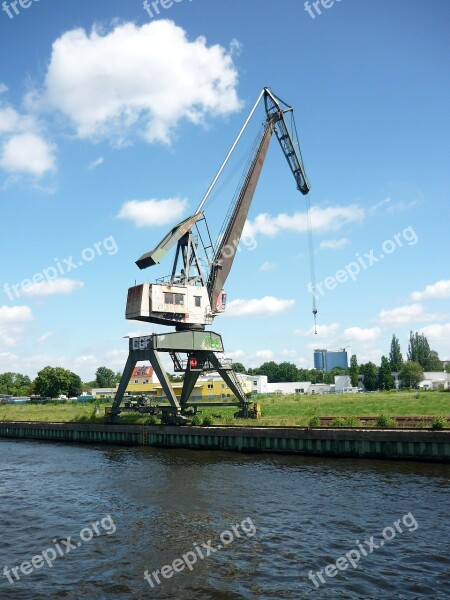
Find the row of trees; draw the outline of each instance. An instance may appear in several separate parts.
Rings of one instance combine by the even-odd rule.
[[[27,395],[31,385],[31,381],[29,377],[25,375],[18,373],[11,372],[7,372],[0,375],[0,394],[18,396],[22,396]]]
[[[78,396],[84,390],[89,390],[95,387],[103,388],[108,387],[114,387],[121,377],[121,373],[115,372],[104,366],[97,368],[96,375],[94,381],[83,383],[80,377],[72,371],[59,367],[55,367],[47,366],[38,373],[36,378],[32,381],[28,376],[18,373],[9,372],[0,374],[0,394],[4,395],[23,396],[36,395],[53,398],[63,395],[70,397]]]
[[[234,363],[234,369],[238,372],[253,375],[266,375],[269,382],[311,381],[313,383],[334,383],[334,376],[349,374],[354,387],[358,386],[360,375],[364,377],[364,388],[369,391],[378,389],[387,390],[394,388],[393,372],[397,372],[405,387],[415,387],[423,378],[423,371],[439,371],[444,369],[437,352],[431,350],[427,338],[423,335],[411,330],[406,361],[404,361],[398,338],[393,334],[388,358],[382,355],[380,366],[372,362],[359,365],[356,354],[351,357],[349,369],[335,368],[329,373],[313,369],[298,368],[295,364],[287,362],[277,363],[273,361],[266,362],[259,367],[246,369],[242,363]],[[47,366],[39,372],[35,380],[31,381],[28,376],[11,372],[0,374],[0,394],[19,396],[35,394],[47,397],[56,397],[63,394],[69,397],[79,395],[83,390],[89,390],[95,387],[102,388],[114,387],[120,381],[121,373],[102,366],[97,369],[95,379],[90,382],[83,383],[78,375],[61,367],[53,367]],[[182,377],[169,376],[172,381],[181,381]]]
[[[260,367],[246,369],[244,365],[238,362],[233,364],[235,371],[252,375],[266,375],[269,382],[279,383],[280,382],[305,381],[310,381],[313,383],[334,383],[334,376],[337,375],[347,374],[347,370],[339,367],[334,368],[331,372],[327,373],[319,370],[298,368],[295,364],[288,362],[277,363],[273,361],[263,363]]]
[[[423,380],[423,371],[443,371],[443,364],[440,360],[437,352],[432,351],[425,335],[411,331],[408,345],[407,360],[404,361],[398,338],[393,334],[390,348],[389,357],[382,356],[379,368],[374,363],[369,362],[364,365],[358,365],[356,354],[351,357],[349,372],[353,386],[358,386],[359,376],[363,374],[365,390],[372,391],[377,389],[388,390],[394,388],[394,380],[393,373],[398,373],[404,387],[416,387],[419,382]]]
[[[410,331],[410,335],[407,354],[407,362],[415,362],[419,364],[424,371],[439,371],[443,370],[443,363],[439,358],[438,353],[430,348],[428,341],[425,335],[418,332],[414,332]],[[389,355],[389,360],[390,366],[393,372],[399,372],[404,363],[399,341],[397,337],[393,334]]]
[[[389,357],[383,355],[379,366],[370,361],[364,364],[358,364],[357,355],[351,357],[349,370],[337,367],[328,373],[312,369],[311,370],[298,368],[295,364],[287,362],[277,363],[273,361],[267,362],[257,368],[246,369],[242,363],[235,363],[234,367],[237,372],[246,373],[252,375],[266,375],[269,382],[311,381],[313,383],[334,383],[334,376],[348,374],[351,378],[351,384],[355,387],[359,386],[360,375],[363,376],[365,390],[369,391],[394,389],[394,377],[392,373],[398,373],[405,387],[414,387],[423,379],[423,371],[443,371],[443,364],[440,360],[437,352],[431,350],[427,338],[422,334],[410,331],[410,336],[406,361],[404,361],[398,338],[393,334],[390,348]]]

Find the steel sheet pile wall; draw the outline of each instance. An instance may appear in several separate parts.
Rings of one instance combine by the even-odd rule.
[[[450,430],[440,431],[405,429],[400,430],[311,428],[205,427],[178,427],[76,423],[0,422],[0,438],[12,438],[81,443],[106,443],[124,445],[140,445],[161,447],[250,452],[263,452],[329,456],[431,460],[450,462]]]

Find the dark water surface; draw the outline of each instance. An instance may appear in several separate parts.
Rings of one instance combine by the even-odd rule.
[[[449,465],[386,461],[348,460],[101,446],[81,446],[0,440],[0,493],[1,497],[0,562],[0,596],[1,600],[96,599],[195,599],[206,600],[335,598],[340,599],[449,599]],[[144,579],[144,570],[153,572],[195,550],[194,544],[210,543],[215,548],[221,540],[232,541],[226,546],[188,568],[156,583],[152,578],[153,588]],[[316,576],[317,588],[307,574],[311,570],[315,573],[358,547],[359,542],[368,554],[331,577],[323,573],[324,584]],[[51,548],[56,555],[56,543],[65,556],[57,558],[51,568],[39,557],[27,576],[18,569],[19,582],[10,570]],[[369,552],[370,536],[378,546],[381,539],[384,545]],[[4,575],[4,566],[8,567],[13,583]],[[64,540],[75,547],[68,554]],[[97,522],[97,534],[91,524]]]

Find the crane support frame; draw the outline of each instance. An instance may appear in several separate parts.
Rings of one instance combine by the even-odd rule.
[[[166,334],[153,334],[129,339],[129,355],[109,415],[110,421],[115,421],[121,412],[121,404],[134,369],[137,363],[143,361],[149,361],[157,376],[170,406],[159,407],[163,410],[163,420],[164,424],[182,425],[187,423],[186,411],[190,405],[189,399],[201,372],[217,371],[236,397],[236,401],[225,404],[240,407],[239,416],[245,417],[249,416],[249,407],[251,403],[248,399],[230,362],[222,359],[217,355],[224,351],[221,335],[211,331],[185,331]],[[183,370],[185,375],[179,401],[167,375],[160,357],[161,352],[169,353],[174,361],[177,371]],[[185,353],[188,357],[187,364],[183,367],[178,353]],[[202,406],[200,401],[196,406]]]

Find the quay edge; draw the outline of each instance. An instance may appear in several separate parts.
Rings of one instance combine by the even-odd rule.
[[[299,455],[415,460],[441,462],[450,462],[450,430],[350,428],[252,427],[145,426],[141,425],[84,423],[9,422],[1,421],[0,426],[0,439],[25,439],[74,443],[86,443],[197,449],[263,453],[279,453]]]

